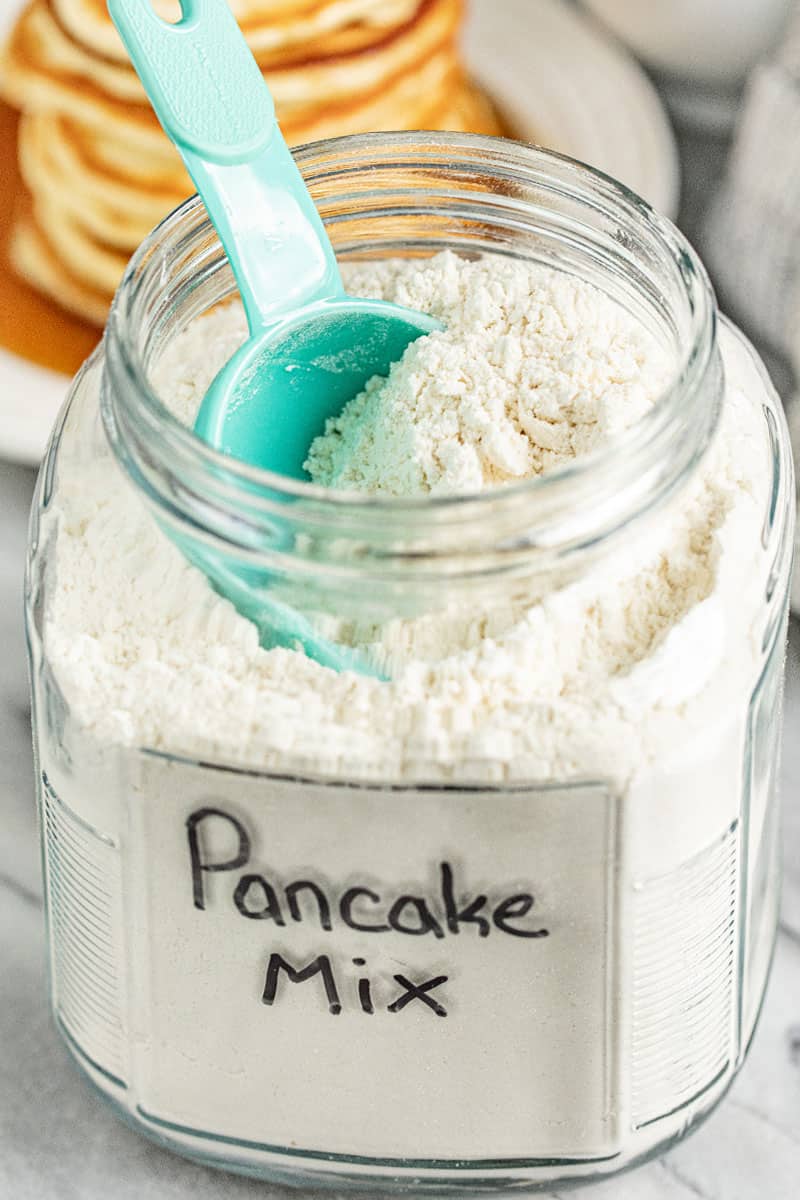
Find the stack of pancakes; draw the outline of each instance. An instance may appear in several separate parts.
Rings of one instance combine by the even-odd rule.
[[[194,190],[175,150],[159,126],[101,0],[32,0],[21,16],[0,59],[0,90],[22,113],[19,129],[19,163],[29,195],[16,220],[11,247],[13,265],[25,279],[80,315],[102,323],[129,256],[153,225]],[[441,129],[501,132],[488,100],[465,79],[456,50],[464,0],[232,0],[231,5],[274,95],[281,127],[290,144],[368,130]],[[180,13],[177,0],[155,0],[154,8],[173,21]]]

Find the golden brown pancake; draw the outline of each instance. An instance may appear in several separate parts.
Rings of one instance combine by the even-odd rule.
[[[195,189],[181,168],[169,182],[155,183],[152,178],[136,178],[101,161],[86,148],[92,144],[91,131],[76,134],[77,127],[46,112],[24,114],[19,131],[19,160],[25,182],[33,196],[57,196],[67,215],[91,236],[130,255],[153,226]],[[440,127],[456,120],[459,128],[464,121],[455,115],[459,104],[463,105],[462,85],[455,60],[433,60],[415,77],[402,80],[389,96],[377,96],[372,106],[360,106],[353,122],[354,130],[391,128],[405,112],[407,127]],[[319,120],[312,132],[319,137],[348,128],[348,115],[334,109]]]
[[[106,287],[112,293],[126,260],[155,225],[193,191],[187,178],[184,190],[174,191],[138,187],[118,175],[103,174],[89,167],[76,147],[48,114],[27,114],[23,120],[19,138],[20,162],[26,184],[35,198],[36,219],[53,246],[66,251],[73,275],[99,289]],[[456,77],[456,86],[427,114],[426,126],[476,130],[475,132],[500,133],[499,123],[485,97]],[[79,247],[79,260],[70,257],[70,247]],[[49,198],[58,197],[56,205]]]
[[[105,292],[97,291],[70,276],[61,259],[35,224],[31,215],[22,215],[17,219],[10,244],[10,259],[15,269],[24,280],[71,312],[100,326],[104,325],[108,314],[109,298]]]
[[[93,238],[91,234],[53,197],[40,193],[33,198],[32,214],[36,225],[56,252],[58,258],[72,278],[87,287],[110,298],[118,285],[130,255]]]
[[[494,136],[507,136],[509,132],[488,96],[477,86],[463,78],[448,107],[441,116],[441,123],[431,127],[456,132],[470,132]]]
[[[251,47],[265,66],[293,61],[298,55],[307,57],[344,53],[371,45],[393,29],[411,20],[423,0],[320,0],[283,12],[260,0],[234,0],[231,7]],[[127,54],[107,12],[104,0],[50,0],[55,16],[68,34],[95,57],[114,62],[127,63]],[[167,19],[177,19],[179,12],[178,0],[156,0],[154,8]]]
[[[33,197],[54,197],[66,216],[79,225],[93,238],[130,255],[148,232],[192,191],[188,178],[179,190],[168,190],[132,186],[129,182],[92,170],[81,157],[80,151],[50,114],[29,114],[23,116],[19,131],[19,163],[25,184]]]
[[[460,19],[463,0],[425,0],[411,20],[374,44],[353,52],[306,59],[286,67],[270,67],[269,84],[280,116],[288,116],[290,107],[355,99],[359,95],[371,93],[398,74],[411,70],[445,43],[453,41]],[[25,108],[24,80],[27,73],[43,76],[63,95],[66,90],[137,104],[144,109],[149,107],[141,82],[130,64],[98,59],[72,38],[56,20],[46,0],[34,0],[21,17],[7,49],[8,64],[15,69],[15,99]],[[40,88],[32,102],[38,107],[43,103]]]
[[[22,20],[11,37],[0,71],[0,82],[7,98],[25,111],[54,111],[80,126],[96,130],[100,139],[113,140],[132,158],[177,164],[177,155],[165,137],[151,108],[112,96],[90,80],[58,71],[53,60],[45,60],[43,46],[36,47],[36,25],[39,13],[46,12],[37,0],[26,15],[33,20]],[[442,80],[453,60],[453,51],[447,42],[442,48],[434,47],[432,55],[416,59],[412,67],[385,80],[373,91],[354,96],[346,92],[329,98],[322,104],[284,106],[278,111],[285,137],[294,144],[335,133],[359,132],[372,128],[412,128],[418,125],[430,102],[423,89],[437,86],[434,79]],[[386,116],[394,104],[393,118]],[[442,0],[447,5],[461,0]]]
[[[30,0],[0,57],[0,89],[23,111],[18,138],[18,159],[31,199],[15,229],[11,247],[13,261],[23,277],[71,309],[100,322],[132,251],[158,222],[194,190],[178,154],[161,129],[117,37],[102,0]],[[500,123],[489,101],[464,78],[457,54],[457,36],[464,0],[233,0],[233,8],[274,92],[281,127],[290,145],[369,130],[451,129],[501,133]],[[175,0],[156,0],[160,12],[178,15]]]
[[[168,191],[182,191],[186,186],[186,172],[179,154],[171,142],[164,136],[158,144],[158,152],[153,154],[132,153],[130,148],[112,125],[105,130],[76,122],[50,112],[41,114],[55,121],[70,145],[74,146],[90,170],[101,176],[109,175],[135,184],[137,188],[152,188]]]
[[[129,253],[173,204],[165,196],[163,214],[151,206],[147,225],[135,193],[127,218],[115,207],[104,203],[114,191],[80,199],[72,192],[64,203],[64,172],[73,162],[70,151],[62,158],[60,149],[53,154],[49,118],[28,118],[22,142],[25,177],[39,185],[33,209],[18,226],[12,245],[13,261],[26,279],[62,301],[67,308],[104,322],[109,302],[126,266]],[[488,102],[480,92],[459,78],[455,87],[442,102],[438,113],[432,113],[429,128],[468,128],[489,134],[502,130]],[[28,152],[39,165],[31,171]],[[134,226],[133,232],[126,231],[125,218]],[[149,203],[155,205],[155,196],[151,193]],[[143,222],[141,228],[135,228],[136,220]]]

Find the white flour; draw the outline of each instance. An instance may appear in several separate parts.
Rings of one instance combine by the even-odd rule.
[[[361,490],[378,495],[410,495],[477,492],[489,485],[532,477],[589,452],[635,422],[653,402],[668,379],[669,361],[638,323],[592,287],[552,272],[506,259],[466,261],[444,253],[422,268],[415,263],[358,269],[349,287],[357,294],[373,294],[428,311],[443,320],[446,328],[412,345],[386,381],[376,377],[312,445],[307,466],[313,480],[325,486]]]
[[[721,425],[702,467],[674,503],[575,581],[484,608],[444,603],[441,611],[372,628],[344,621],[337,631],[389,664],[391,682],[326,670],[297,652],[261,649],[255,630],[162,535],[107,450],[61,463],[54,523],[57,585],[50,595],[45,639],[48,662],[73,717],[65,756],[45,746],[51,855],[78,845],[113,899],[103,906],[79,891],[53,936],[67,946],[53,989],[62,1022],[87,1055],[129,1086],[117,1099],[145,1124],[151,1118],[239,1139],[334,1153],[440,1159],[630,1157],[677,1133],[723,1090],[736,1058],[737,843],[750,698],[761,665],[768,446],[757,375],[737,340],[723,332],[727,390]],[[372,384],[314,444],[309,463],[319,481],[393,495],[468,490],[533,476],[604,444],[651,405],[666,377],[663,352],[631,318],[586,285],[508,261],[469,263],[447,256],[430,262],[366,264],[348,270],[348,289],[435,312],[448,330],[413,346],[386,384]],[[205,318],[172,346],[156,377],[165,402],[188,423],[213,375],[245,334],[241,312],[228,308]],[[485,891],[495,905],[530,894],[529,936],[445,927],[444,863],[452,862],[461,898]],[[289,916],[286,884],[311,878],[334,903],[347,886],[361,886],[359,913],[383,931],[321,927],[308,895],[299,919]],[[117,997],[111,1019],[86,1014],[99,952],[88,957],[75,912],[108,930],[110,970],[98,978],[97,991]],[[230,772],[140,753],[140,748],[293,775],[404,784],[407,791],[341,787]],[[328,953],[338,989],[333,1008],[319,981],[268,983],[277,953],[298,967]],[[195,820],[203,831],[201,858],[230,862],[236,821],[248,830],[247,863],[191,875],[186,830]],[[744,999],[747,1041],[766,972],[768,937],[753,920]],[[447,1019],[420,1000],[392,1015],[398,976],[431,981]],[[755,873],[769,793],[752,785],[749,870]],[[405,923],[433,914],[443,936],[388,926],[390,901],[405,894]],[[527,784],[518,791],[430,791],[410,783]],[[252,919],[268,893],[273,884],[284,918]],[[69,883],[69,863],[51,869],[57,908]],[[376,1008],[368,1017],[356,980],[362,971]]]
[[[449,611],[379,630],[376,651],[392,664],[392,683],[336,674],[293,652],[260,649],[254,627],[218,596],[158,530],[109,457],[96,463],[65,494],[58,557],[59,586],[49,615],[50,654],[70,704],[86,726],[104,739],[269,766],[393,778],[545,779],[600,774],[622,781],[662,743],[659,727],[675,719],[672,709],[699,695],[714,672],[726,627],[748,624],[738,599],[749,578],[746,553],[723,554],[726,545],[758,546],[767,448],[757,412],[734,388],[713,453],[701,477],[676,506],[591,574],[532,605],[496,605],[487,614]],[[601,441],[651,403],[665,374],[660,352],[624,313],[585,285],[501,261],[497,286],[487,266],[445,256],[430,264],[351,267],[350,289],[433,311],[478,339],[478,352],[464,355],[471,370],[495,335],[478,331],[494,318],[503,354],[516,354],[514,373],[543,381],[519,403],[503,369],[491,374],[477,397],[461,394],[456,405],[461,427],[447,468],[431,482],[434,431],[445,407],[433,366],[444,357],[453,372],[454,349],[446,333],[413,347],[385,390],[412,453],[394,455],[393,490],[410,490],[409,476],[423,471],[430,487],[452,487],[467,457],[473,477],[494,475],[505,441],[524,448],[531,473]],[[179,416],[190,421],[211,378],[245,333],[240,312],[230,308],[204,320],[172,347],[157,376],[165,400]],[[340,420],[349,437],[332,433],[315,447],[319,472],[333,441],[338,463],[368,488],[385,453],[371,421],[355,422],[352,410]],[[534,407],[558,452],[516,428]],[[520,327],[529,357],[507,350],[512,323]],[[487,412],[498,420],[491,461],[486,459]],[[418,425],[411,401],[417,391],[429,401]]]

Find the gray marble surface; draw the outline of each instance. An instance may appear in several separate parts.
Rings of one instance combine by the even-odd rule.
[[[0,462],[0,916],[0,1197],[6,1200],[184,1200],[222,1197],[232,1200],[288,1194],[278,1189],[205,1170],[161,1151],[118,1122],[72,1064],[50,1021],[45,990],[43,920],[29,728],[29,714],[22,623],[22,565],[33,476],[23,469]],[[795,1200],[800,1194],[800,625],[792,624],[783,765],[785,809],[785,883],[781,929],[765,1007],[750,1057],[726,1100],[701,1130],[663,1158],[629,1175],[589,1189],[594,1200]]]

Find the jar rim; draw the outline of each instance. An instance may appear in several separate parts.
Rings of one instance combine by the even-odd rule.
[[[655,462],[664,455],[665,442],[687,437],[689,410],[716,354],[716,302],[706,271],[694,249],[674,225],[628,188],[599,171],[559,153],[508,139],[473,134],[411,132],[350,135],[307,144],[292,151],[304,177],[338,178],[380,163],[399,168],[411,163],[476,170],[500,180],[516,181],[577,200],[618,222],[621,230],[632,227],[646,235],[678,274],[685,287],[690,330],[668,384],[654,404],[634,424],[601,447],[545,474],[477,492],[415,497],[385,497],[329,488],[265,471],[215,450],[172,414],[150,384],[143,356],[129,331],[136,318],[137,292],[142,277],[155,266],[162,271],[165,253],[177,253],[186,238],[196,237],[198,229],[213,233],[208,217],[197,223],[204,206],[197,195],[187,200],[152,230],[132,258],[112,305],[106,336],[107,356],[117,377],[111,390],[122,380],[127,394],[135,396],[140,416],[163,447],[159,454],[176,456],[214,481],[217,499],[244,492],[257,509],[263,496],[265,511],[287,503],[311,505],[318,519],[389,523],[397,529],[405,520],[463,518],[503,507],[541,505],[549,509],[577,492],[614,491],[619,488],[621,464]],[[112,396],[103,406],[106,428],[115,451],[128,466],[126,450],[120,447],[118,397]],[[690,456],[692,463],[701,457],[716,420],[707,423],[706,440]]]

